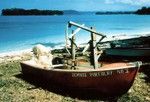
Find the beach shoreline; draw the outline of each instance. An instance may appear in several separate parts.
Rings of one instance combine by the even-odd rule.
[[[15,56],[26,53],[29,53],[33,50],[30,48],[28,49],[27,49],[15,51],[8,52],[0,53],[0,59],[2,57],[11,56]]]
[[[23,58],[22,57],[28,56],[32,56],[33,55],[32,50],[32,49],[31,47],[26,49],[20,50],[19,49],[15,51],[4,52],[0,53],[0,63],[4,62],[6,60],[22,60]],[[140,37],[140,36],[143,37],[149,35],[150,35],[150,32],[146,32],[142,34],[129,35],[123,34],[118,35],[120,34],[114,36],[110,36],[106,37],[107,38],[102,41],[102,42],[105,41],[103,42],[107,41],[110,41],[120,39],[125,39]],[[59,44],[61,45],[57,45],[53,48],[49,47],[52,49],[50,50],[60,49],[64,48],[65,45]]]
[[[9,62],[17,60],[20,60],[27,59],[27,57],[31,57],[32,55],[32,49],[24,49],[26,50],[14,51],[2,53],[0,53],[0,63]]]
[[[18,60],[23,60],[31,58],[33,55],[32,48],[28,48],[28,49],[14,51],[8,52],[0,53],[0,63],[13,61]],[[48,48],[52,51],[52,50],[56,50],[57,48],[57,50],[62,49],[64,48],[60,47],[56,46],[58,47],[53,48],[47,47]]]

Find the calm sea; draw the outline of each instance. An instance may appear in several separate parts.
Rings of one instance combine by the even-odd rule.
[[[91,27],[91,26],[96,28],[96,30],[108,36],[111,35],[117,35],[124,34],[129,35],[145,33],[149,33],[150,31],[150,16],[128,15],[64,15],[62,16],[0,16],[0,53],[14,51],[22,50],[30,48],[35,45],[39,43],[43,44],[47,46],[55,47],[58,46],[62,46],[63,43],[65,39],[65,30],[67,22],[71,20],[72,21],[77,22],[81,24],[85,24],[86,26]],[[82,31],[81,30],[80,35],[80,37],[78,34],[79,42],[83,42],[87,40],[88,32]]]

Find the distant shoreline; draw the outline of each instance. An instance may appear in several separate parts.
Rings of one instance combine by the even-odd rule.
[[[135,14],[135,12],[133,11],[122,11],[114,12],[108,11],[106,12],[97,12],[94,14],[99,15],[111,15],[115,14],[116,15],[121,14],[119,15],[126,14]]]
[[[143,15],[150,15],[150,7],[142,7],[142,8],[135,11],[84,11],[68,10],[47,10],[31,9],[27,9],[17,8],[3,9],[1,13],[2,16],[33,16],[31,15],[36,16],[42,16],[42,15],[46,16],[61,15],[84,15],[88,14],[92,15],[90,14],[99,15],[121,15],[128,14]]]
[[[25,10],[27,9],[16,8],[12,8],[10,9],[3,9],[1,15],[4,16],[11,16],[15,15],[15,16],[30,15],[62,15],[65,13],[63,11],[57,10],[45,10],[31,9]]]
[[[94,13],[97,15],[108,15],[117,14],[115,15],[122,14],[129,14],[142,15],[150,15],[150,7],[142,7],[142,8],[135,11],[117,11],[115,12],[111,11],[101,12],[101,11]]]

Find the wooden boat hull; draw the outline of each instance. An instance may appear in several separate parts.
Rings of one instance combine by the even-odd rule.
[[[22,71],[23,75],[27,76],[36,77],[37,80],[39,80],[47,82],[47,83],[59,85],[59,87],[63,87],[71,89],[77,89],[81,91],[83,90],[95,92],[100,95],[111,96],[119,96],[125,93],[129,90],[133,83],[136,75],[138,71],[138,68],[135,66],[130,66],[127,68],[120,68],[111,70],[105,69],[107,70],[81,70],[83,71],[77,70],[73,70],[55,69],[47,70],[38,68],[27,64],[25,63],[21,63]]]
[[[105,51],[106,55],[116,56],[120,56],[135,57],[149,57],[150,55],[150,36],[148,35],[146,36],[142,36],[130,38],[126,39],[114,40],[106,42],[102,42],[106,45],[107,44],[109,45],[106,49]]]
[[[116,56],[120,56],[135,57],[146,57],[150,56],[150,48],[109,48],[111,49],[106,49],[105,51],[106,55]]]

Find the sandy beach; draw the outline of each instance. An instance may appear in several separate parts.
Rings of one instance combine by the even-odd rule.
[[[27,50],[15,51],[3,53],[0,53],[0,63],[11,61],[20,60],[26,59],[28,57],[32,56],[32,50],[30,49],[25,49]]]

